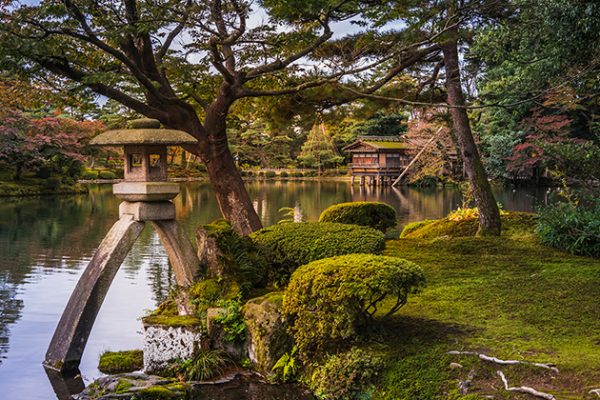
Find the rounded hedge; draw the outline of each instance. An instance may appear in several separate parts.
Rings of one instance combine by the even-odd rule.
[[[306,222],[304,223],[288,223],[270,226],[255,232],[250,235],[259,250],[266,258],[271,265],[274,273],[273,279],[283,282],[298,266],[323,258],[352,253],[380,253],[385,245],[384,234],[374,229],[360,226],[334,223],[324,223]]]
[[[408,295],[419,291],[425,284],[423,269],[411,262],[400,258],[367,254],[350,254],[315,261],[300,267],[292,275],[288,286],[285,291],[282,310],[288,320],[299,350],[305,354],[323,349],[325,345],[333,341],[344,340],[358,336],[362,330],[372,322],[375,314],[383,311],[384,318],[394,313],[406,303]],[[383,302],[386,298],[391,300],[384,307]]]
[[[98,178],[101,179],[111,180],[117,178],[116,174],[111,171],[109,171],[103,170],[98,173]]]
[[[341,203],[333,205],[323,211],[320,216],[319,222],[334,222],[348,224],[352,224],[371,227],[384,232],[388,229],[394,227],[397,222],[397,218],[395,209],[387,204],[379,202],[350,202],[346,203]]]

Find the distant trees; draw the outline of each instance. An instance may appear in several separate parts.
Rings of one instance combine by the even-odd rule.
[[[104,127],[100,122],[87,121],[79,122],[71,119],[54,117],[32,118],[18,111],[14,111],[4,115],[0,120],[0,162],[4,162],[8,168],[12,168],[14,172],[14,180],[20,180],[25,169],[37,173],[38,177],[48,177],[53,173],[64,174],[70,176],[77,176],[81,170],[86,151],[85,147],[88,141]]]
[[[319,176],[321,173],[323,168],[340,163],[343,159],[343,157],[339,155],[331,137],[327,133],[323,124],[313,126],[305,142],[302,146],[301,152],[297,160],[303,165],[314,168],[317,168]]]

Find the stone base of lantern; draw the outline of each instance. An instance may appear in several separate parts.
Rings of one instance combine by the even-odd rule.
[[[126,181],[113,185],[113,194],[120,199],[130,202],[151,202],[171,200],[177,196],[180,191],[180,187],[178,183],[170,182],[130,182]]]
[[[169,366],[170,363],[176,360],[185,360],[191,358],[196,350],[201,346],[202,333],[200,325],[182,326],[172,326],[160,324],[149,324],[144,321],[144,371],[147,373],[157,373]]]
[[[132,215],[134,220],[139,221],[173,220],[175,220],[176,214],[175,205],[169,201],[153,202],[132,202],[124,201],[119,206],[119,215],[120,217],[126,214]]]

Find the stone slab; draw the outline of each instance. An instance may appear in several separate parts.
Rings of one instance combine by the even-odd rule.
[[[132,202],[124,201],[119,206],[119,215],[120,217],[126,214],[132,215],[134,220],[139,221],[168,220],[174,220],[176,217],[176,212],[175,205],[169,201],[155,202]]]
[[[120,199],[131,202],[137,202],[144,201],[149,202],[170,200],[176,197],[180,191],[180,187],[178,183],[172,182],[121,182],[113,185],[113,194]]]

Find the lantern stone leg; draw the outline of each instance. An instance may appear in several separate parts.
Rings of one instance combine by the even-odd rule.
[[[61,371],[69,371],[77,369],[80,363],[82,355],[97,315],[114,277],[126,256],[144,228],[144,222],[135,221],[131,215],[123,215],[113,226],[101,243],[78,282],[70,298],[52,339],[45,357],[45,366]]]

